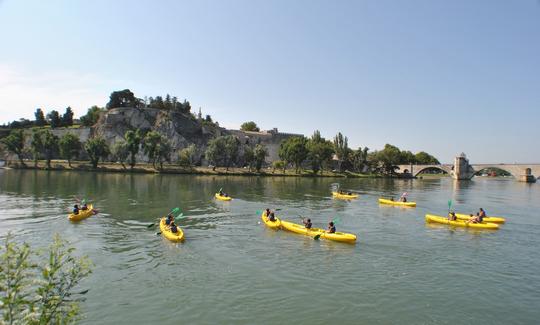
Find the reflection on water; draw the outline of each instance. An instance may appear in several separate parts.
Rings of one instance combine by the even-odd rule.
[[[18,238],[39,247],[48,245],[54,233],[60,233],[95,262],[94,272],[84,285],[91,289],[83,306],[86,316],[83,323],[165,323],[232,324],[279,323],[320,324],[331,320],[345,324],[368,323],[443,323],[480,324],[535,323],[539,316],[537,307],[540,278],[537,271],[540,267],[539,185],[519,183],[511,179],[474,179],[469,182],[456,182],[448,178],[416,180],[201,176],[0,170],[0,237],[12,230]],[[279,217],[299,223],[299,216],[309,216],[317,227],[325,227],[329,220],[339,216],[338,230],[358,234],[358,244],[350,245],[311,238],[265,228],[256,212],[267,207],[280,208]],[[508,221],[499,231],[484,231],[425,224],[424,213],[446,214],[450,199],[454,210],[466,213],[485,208],[488,213],[506,216]],[[146,227],[175,207],[180,207],[185,216],[177,221],[187,234],[185,243],[175,244],[157,235],[158,229]],[[101,212],[79,223],[69,223],[66,216],[76,197],[91,200]],[[398,197],[404,192],[409,192],[409,199],[417,202],[417,209],[377,204],[378,197]],[[347,201],[331,199],[330,188],[338,181],[343,189],[359,192],[359,199]],[[212,196],[221,187],[235,199],[230,202],[216,201]]]

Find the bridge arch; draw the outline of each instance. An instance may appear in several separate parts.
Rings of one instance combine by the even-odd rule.
[[[452,170],[452,168],[444,165],[423,165],[423,166],[414,168],[416,166],[413,166],[413,173],[411,174],[415,177],[424,172],[428,170],[439,170],[447,174],[451,174]]]
[[[501,170],[511,175],[512,177],[517,178],[523,173],[523,170],[516,170],[513,168],[507,168],[506,166],[494,165],[489,165],[475,166],[473,165],[474,172],[474,176],[478,176],[479,173],[484,170],[488,169],[492,169]],[[529,169],[528,167],[529,171],[530,173],[530,167]]]

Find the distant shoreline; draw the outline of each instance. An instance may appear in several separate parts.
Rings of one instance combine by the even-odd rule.
[[[315,177],[352,178],[385,178],[385,176],[372,174],[360,174],[348,172],[341,173],[326,171],[315,174],[310,171],[304,170],[297,174],[292,170],[286,170],[284,174],[283,170],[263,169],[259,172],[254,171],[250,171],[246,168],[242,168],[232,167],[227,171],[225,167],[220,167],[213,170],[209,167],[183,167],[165,163],[162,170],[155,170],[151,164],[143,164],[139,163],[132,169],[126,164],[124,169],[120,163],[100,163],[97,168],[93,169],[88,162],[80,161],[72,161],[70,168],[66,160],[51,160],[51,168],[47,168],[45,160],[39,160],[36,168],[33,160],[25,161],[26,166],[21,166],[15,161],[1,168],[4,169],[29,170],[60,171],[78,171],[95,172],[137,174],[178,174],[201,175],[228,176],[252,176],[275,177]]]

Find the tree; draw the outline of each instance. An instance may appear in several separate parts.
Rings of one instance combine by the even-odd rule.
[[[91,273],[91,263],[87,257],[77,258],[73,255],[74,248],[68,247],[68,243],[56,235],[46,254],[35,253],[27,243],[18,244],[14,241],[12,235],[8,234],[5,240],[5,244],[0,249],[0,289],[2,316],[5,324],[69,324],[75,321],[79,312],[79,299],[85,292],[74,292],[75,288]]]
[[[46,122],[43,110],[41,108],[37,108],[35,114],[35,125],[38,126],[42,126],[46,125]]]
[[[184,167],[192,167],[194,163],[194,159],[196,150],[196,148],[194,144],[192,144],[187,147],[181,150],[179,154],[179,164]]]
[[[396,165],[400,163],[402,158],[400,150],[395,146],[388,144],[386,144],[383,150],[374,152],[370,155],[370,160],[377,164],[378,167],[381,168],[383,173],[390,174],[394,173],[395,169],[397,168]]]
[[[156,131],[151,131],[146,134],[143,143],[143,149],[145,153],[149,158],[152,163],[153,167],[156,168],[156,163],[160,163],[160,169],[164,168],[163,167],[163,161],[170,161],[170,154],[172,150],[170,143],[161,134]]]
[[[55,110],[52,110],[48,115],[47,113],[47,117],[51,126],[51,128],[56,128],[62,126],[62,121],[60,117],[59,112]]]
[[[114,160],[115,161],[120,163],[124,169],[126,169],[125,164],[124,164],[128,157],[130,153],[128,149],[128,145],[127,142],[123,141],[118,141],[112,146],[111,153]]]
[[[130,130],[125,133],[125,138],[127,142],[127,149],[130,154],[130,168],[133,169],[136,163],[136,156],[139,151],[141,141],[142,137],[141,133],[139,129],[135,130],[137,131]]]
[[[262,144],[258,144],[255,146],[254,153],[255,167],[258,173],[261,169],[268,155],[268,151],[266,147]]]
[[[92,106],[92,107],[88,109],[87,114],[83,116],[81,116],[80,120],[82,125],[88,127],[92,126],[97,123],[98,120],[101,112],[102,113],[106,110],[97,106]]]
[[[239,140],[235,137],[231,135],[229,135],[225,137],[225,164],[227,172],[229,168],[229,167],[237,161],[239,150],[239,144],[240,146]]]
[[[90,159],[93,168],[97,168],[100,159],[105,159],[109,155],[110,151],[109,147],[105,140],[101,137],[97,137],[90,139],[85,143],[84,147]]]
[[[43,137],[44,133],[42,129],[34,129],[32,133],[31,144],[30,143],[31,149],[31,150],[34,160],[34,166],[37,167],[39,158],[44,150],[44,142]]]
[[[295,166],[295,170],[297,174],[302,164],[306,159],[308,155],[307,143],[307,139],[304,137],[291,137],[281,142],[278,155],[279,154],[280,158],[288,163],[293,163]]]
[[[43,154],[46,161],[47,168],[51,168],[51,161],[54,156],[58,153],[59,149],[59,138],[55,135],[49,130],[44,130],[43,133],[43,149],[42,154]]]
[[[79,153],[81,149],[81,143],[78,137],[74,134],[70,133],[66,133],[59,141],[60,153],[61,157],[67,160],[70,168],[71,166],[71,159],[78,157]]]
[[[422,164],[426,165],[433,164],[440,164],[439,160],[437,159],[433,156],[423,151],[421,151],[415,154],[415,160],[417,164]]]
[[[191,107],[190,102],[185,99],[184,100],[182,104],[181,103],[182,108],[181,112],[188,114],[186,113],[190,113],[191,109]]]
[[[343,136],[340,131],[335,137],[334,140],[334,151],[338,160],[338,167],[339,171],[342,171],[342,168],[343,162],[347,160],[349,151],[348,144],[348,138]]]
[[[401,151],[401,157],[399,163],[400,164],[414,164],[416,161],[415,155],[410,151]]]
[[[250,131],[259,132],[260,130],[256,123],[252,121],[248,121],[250,122],[246,122],[241,125],[240,130],[245,131]]]
[[[368,152],[369,148],[367,147],[363,148],[363,150],[360,146],[357,150],[352,151],[351,155],[350,156],[350,162],[352,167],[354,171],[359,172],[363,172],[368,164]]]
[[[225,153],[225,143],[224,136],[219,136],[221,137],[214,138],[209,141],[205,154],[206,158],[213,165],[213,169],[215,172],[216,167],[221,165],[222,161],[224,161]]]
[[[73,125],[73,112],[72,108],[68,106],[66,109],[66,110],[62,117],[62,125],[65,126],[69,126]]]
[[[123,89],[125,90],[111,92],[110,99],[106,106],[108,110],[109,109],[120,107],[138,107],[139,101],[135,96],[133,92],[128,89]]]
[[[332,158],[334,151],[332,143],[328,141],[321,137],[320,133],[317,129],[307,143],[308,155],[308,160],[310,161],[312,169],[315,174],[320,170],[324,169],[324,166],[329,164],[329,162]]]
[[[254,149],[249,146],[246,146],[244,149],[244,153],[243,157],[245,162],[248,166],[249,168],[250,173],[252,169],[255,162]]]
[[[8,136],[0,140],[6,147],[7,150],[17,156],[21,165],[25,166],[23,159],[24,147],[24,139],[25,139],[24,135],[23,130],[12,130]]]

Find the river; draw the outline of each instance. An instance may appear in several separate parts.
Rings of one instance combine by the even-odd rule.
[[[19,241],[26,241],[34,247],[46,247],[56,232],[77,247],[77,253],[88,255],[94,264],[93,272],[80,287],[90,289],[82,306],[83,324],[323,324],[332,322],[341,324],[538,324],[540,315],[540,184],[520,183],[511,178],[476,178],[471,181],[456,182],[449,178],[408,180],[271,177],[243,177],[0,170],[0,238],[12,231]],[[331,218],[339,216],[338,230],[358,234],[357,245],[319,240],[265,228],[256,212],[267,207],[283,209],[277,215],[287,220],[300,222],[299,216],[311,216],[315,226],[324,227]],[[488,214],[506,216],[507,222],[497,231],[477,231],[425,225],[425,213],[446,214],[448,200],[453,200],[456,211],[473,212],[482,206]],[[158,217],[178,205],[186,216],[179,221],[187,240],[179,244],[169,242],[146,227]],[[90,199],[101,212],[97,215],[78,223],[70,223],[66,217],[74,196]],[[418,202],[418,208],[379,207],[378,196],[397,196],[409,192],[409,200]],[[342,201],[331,199],[330,188],[336,182],[361,194],[357,200]],[[221,187],[235,199],[230,202],[217,202],[212,195]]]

